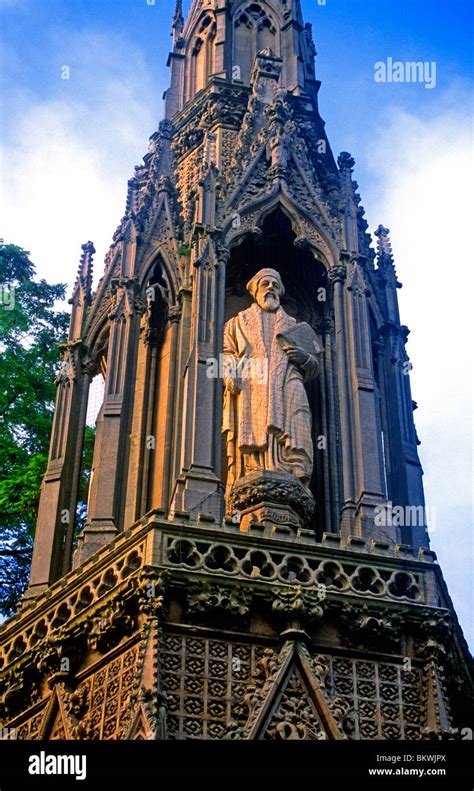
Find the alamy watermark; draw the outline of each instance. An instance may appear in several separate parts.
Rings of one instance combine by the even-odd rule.
[[[434,531],[436,527],[436,511],[435,507],[410,505],[410,506],[394,505],[390,502],[375,507],[374,521],[375,525],[381,527],[420,527],[428,530],[428,523],[430,526],[430,532]]]
[[[64,755],[48,754],[44,751],[40,751],[39,754],[32,754],[29,759],[28,771],[30,775],[71,775],[75,776],[76,780],[84,780],[87,775],[87,757],[84,755]]]
[[[246,379],[255,381],[259,384],[267,384],[268,380],[268,358],[261,358],[243,357],[237,360],[233,358],[220,354],[218,359],[213,357],[206,360],[206,374],[208,378],[220,378],[224,379],[228,377],[235,379],[246,380]]]
[[[424,84],[425,89],[432,89],[436,87],[437,69],[436,61],[394,61],[392,57],[387,57],[386,61],[379,61],[374,64],[374,81],[380,83],[405,83]]]

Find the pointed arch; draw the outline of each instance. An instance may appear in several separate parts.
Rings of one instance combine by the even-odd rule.
[[[186,101],[190,100],[196,93],[205,87],[211,74],[213,73],[215,65],[215,43],[217,26],[214,12],[206,8],[198,20],[193,30],[188,37],[185,82],[185,97]]]
[[[240,68],[240,79],[248,85],[252,67],[257,53],[265,49],[269,49],[276,55],[280,54],[281,47],[279,33],[281,22],[274,9],[266,2],[247,0],[239,5],[234,12],[233,27],[232,64]]]
[[[169,307],[173,306],[176,302],[179,286],[178,280],[176,274],[176,267],[174,259],[172,260],[168,250],[163,246],[158,246],[150,249],[142,264],[139,275],[140,293],[144,294],[148,283],[154,275],[159,277],[163,297]],[[158,265],[160,271],[156,270]]]
[[[295,244],[309,247],[317,259],[321,261],[328,271],[339,260],[339,252],[335,243],[304,209],[297,205],[287,193],[280,190],[255,200],[239,211],[240,225],[235,228],[235,212],[231,212],[223,224],[223,237],[227,246],[233,247],[241,243],[248,236],[259,236],[262,232],[262,226],[266,217],[278,207],[288,218],[296,237]]]

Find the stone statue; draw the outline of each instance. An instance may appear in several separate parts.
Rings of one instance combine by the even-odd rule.
[[[304,487],[308,486],[313,466],[313,448],[311,434],[311,414],[304,383],[318,373],[317,346],[316,336],[307,324],[299,324],[281,308],[280,298],[285,292],[279,272],[270,268],[260,270],[246,285],[255,303],[226,322],[224,330],[224,402],[223,431],[226,437],[228,474],[227,481],[227,494],[235,482],[256,471],[274,471],[295,476]],[[288,336],[304,328],[315,341],[308,352],[308,343],[303,347],[288,341]],[[253,375],[264,370],[266,375]]]
[[[277,126],[273,134],[270,138],[268,144],[268,149],[270,153],[271,161],[271,165],[275,167],[286,168],[288,160],[287,143],[287,136],[283,127],[281,126]]]

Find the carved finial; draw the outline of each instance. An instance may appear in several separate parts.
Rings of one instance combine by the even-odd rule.
[[[135,176],[128,180],[127,187],[127,192],[126,207],[125,211],[126,215],[131,213],[136,214],[139,208],[138,203],[140,184],[139,179]]]
[[[81,256],[76,279],[71,297],[68,303],[73,305],[73,314],[71,318],[71,324],[72,334],[69,338],[75,338],[80,337],[79,328],[74,326],[75,318],[75,309],[80,305],[86,305],[90,303],[92,288],[93,264],[92,257],[96,251],[92,242],[90,240],[81,246],[83,252]]]
[[[389,237],[390,230],[382,225],[380,224],[374,233],[377,238],[377,258],[378,270],[384,277],[392,280],[394,285],[399,289],[402,284],[398,281],[393,256],[391,244]]]
[[[383,256],[388,256],[392,259],[392,252],[391,245],[389,237],[390,230],[382,225],[380,224],[377,229],[374,233],[378,237],[377,246],[377,253],[379,258]]]
[[[341,173],[347,170],[351,173],[355,165],[355,161],[351,155],[347,152],[341,152],[338,158],[338,166]]]
[[[182,13],[182,0],[176,0],[175,4],[175,8],[172,23],[172,28],[177,29],[180,33],[184,24],[184,19]]]
[[[306,40],[309,46],[315,49],[315,46],[313,36],[312,24],[308,22],[306,22],[304,26],[304,32]]]
[[[96,252],[92,242],[89,241],[81,246],[83,253],[81,256],[78,272],[78,278],[82,287],[85,292],[89,293],[92,286],[93,264],[93,256]]]

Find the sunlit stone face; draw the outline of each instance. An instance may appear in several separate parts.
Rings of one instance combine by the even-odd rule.
[[[270,275],[263,278],[259,281],[255,295],[255,300],[261,309],[266,311],[273,312],[279,308],[280,304],[280,285],[278,280]]]

